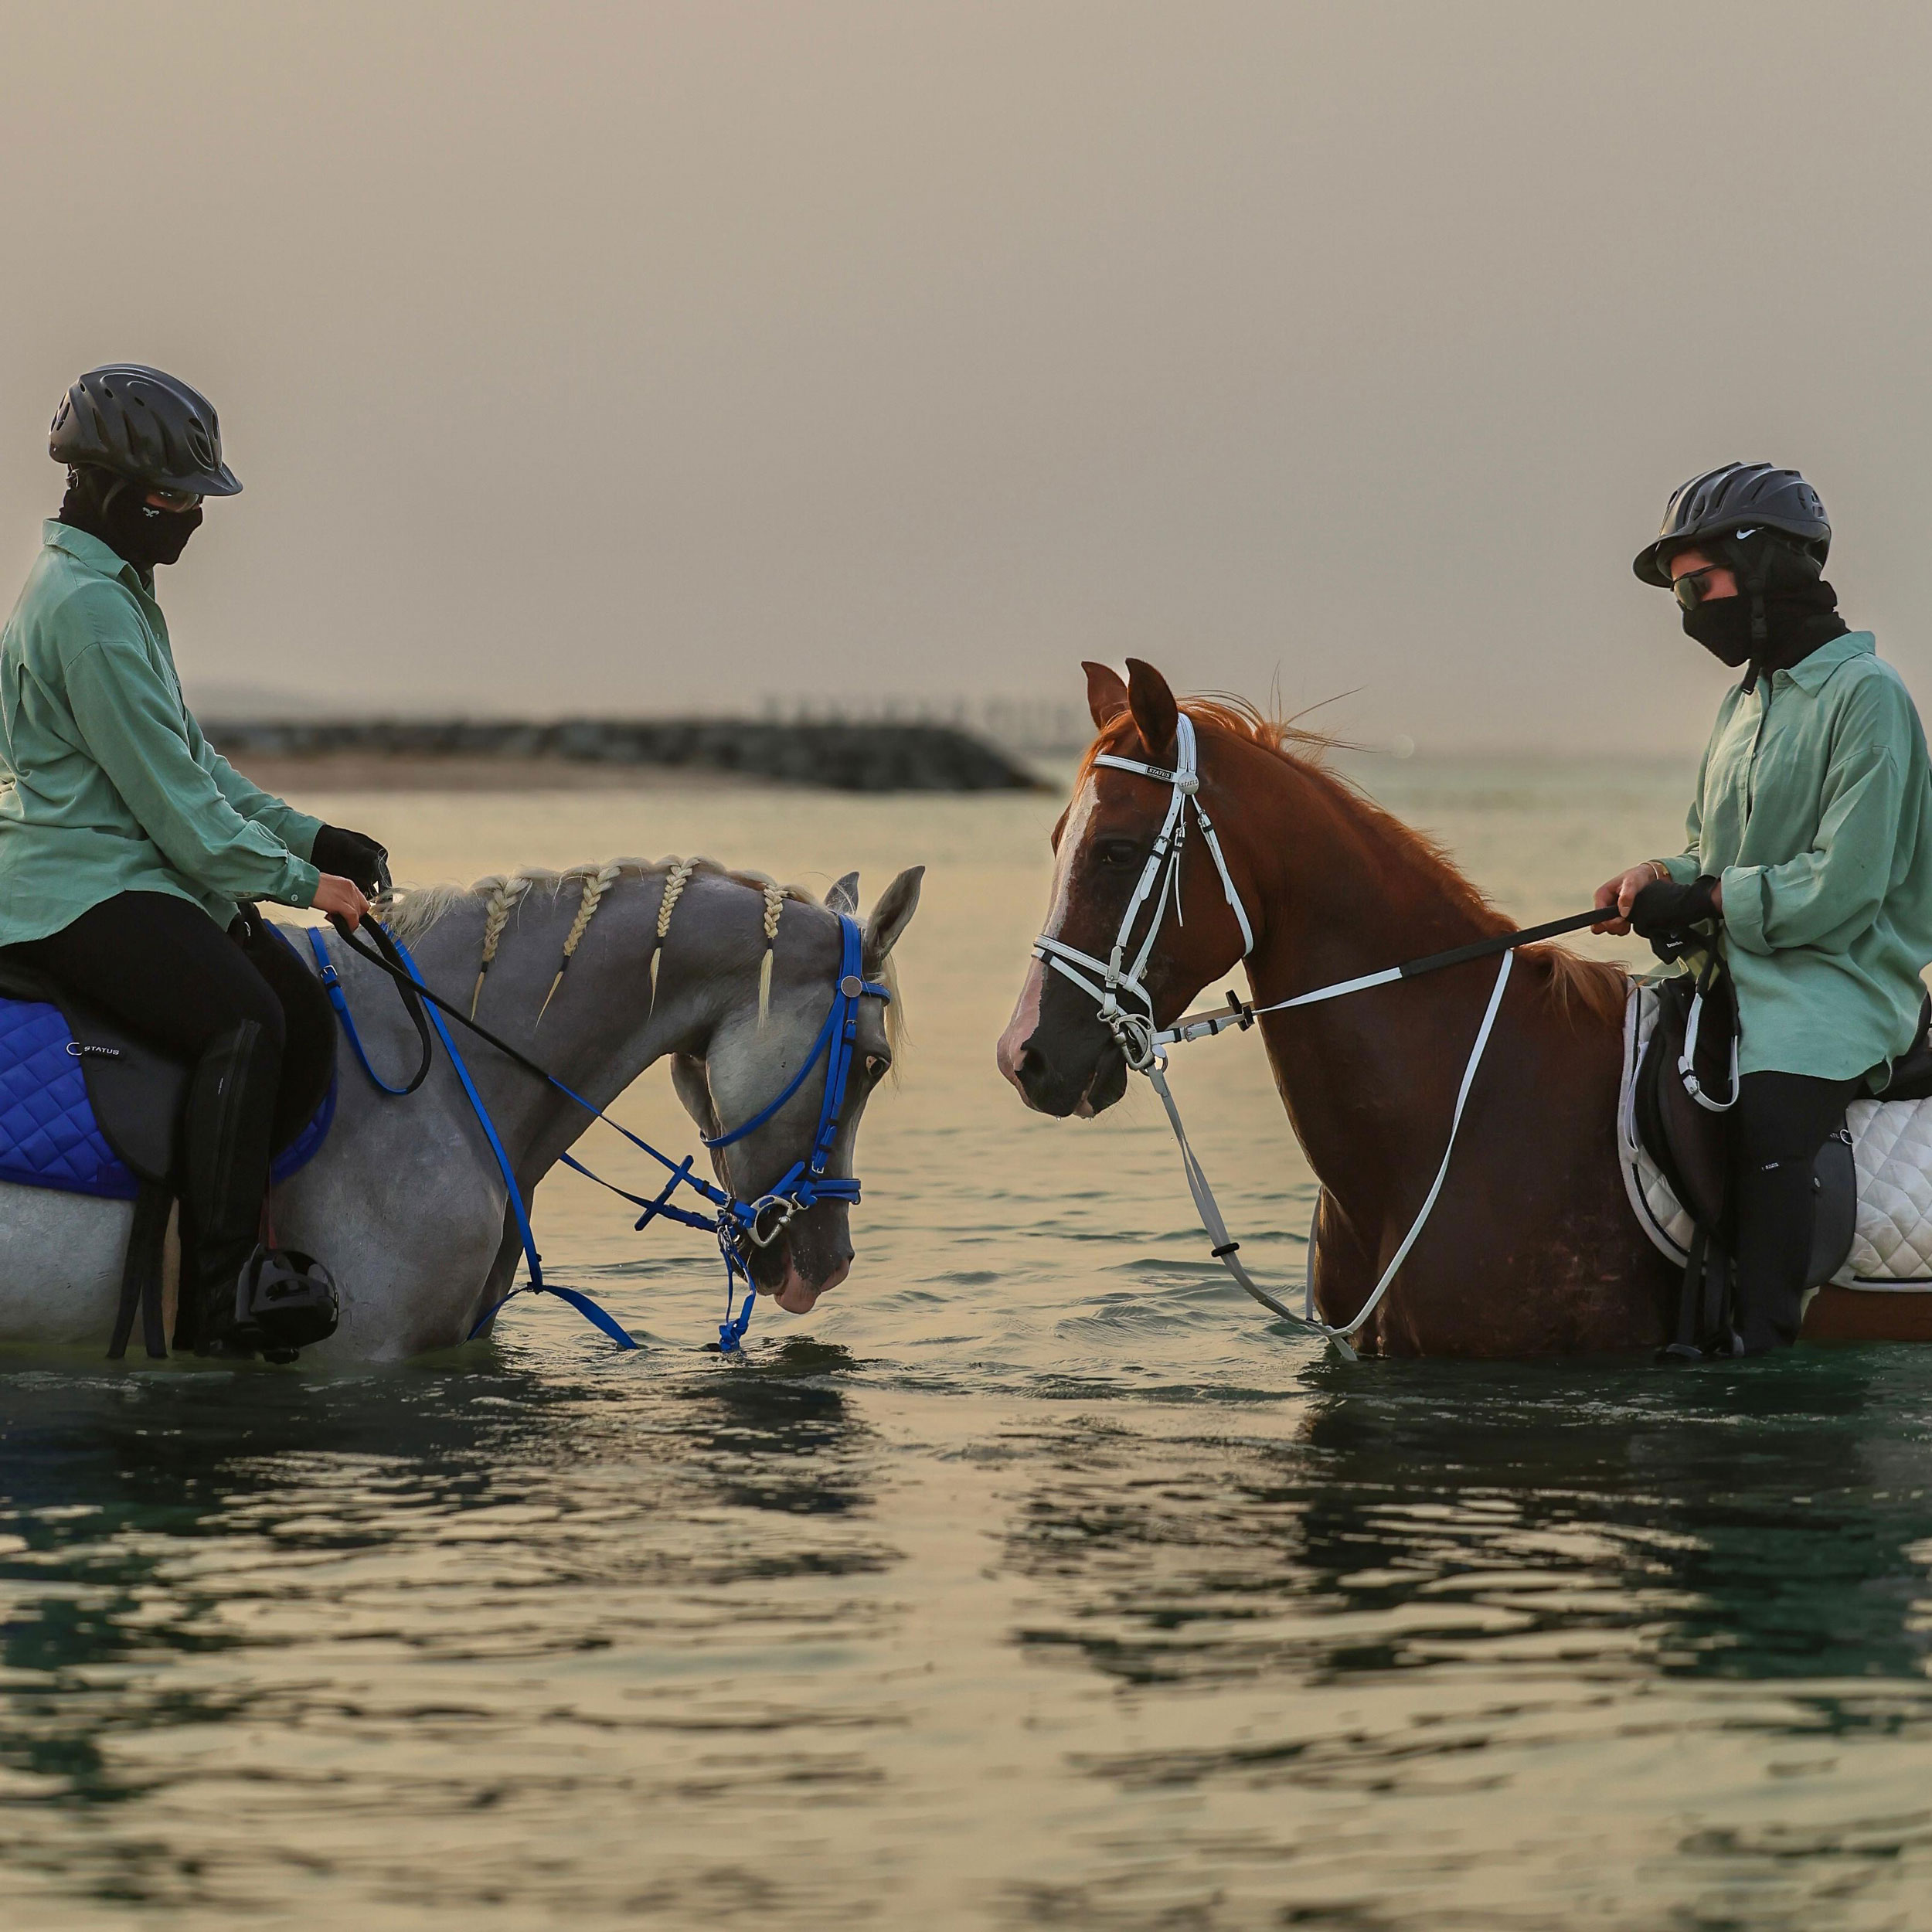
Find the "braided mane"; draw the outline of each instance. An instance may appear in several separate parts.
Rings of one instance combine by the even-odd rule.
[[[764,902],[764,923],[767,947],[761,969],[761,992],[768,988],[770,943],[775,940],[778,910],[786,901],[821,908],[821,900],[802,886],[779,885],[760,872],[730,868],[709,858],[648,859],[632,856],[569,867],[561,871],[531,866],[507,875],[488,875],[467,887],[450,882],[396,888],[376,908],[393,935],[406,943],[418,938],[454,910],[481,904],[485,913],[482,969],[476,982],[478,993],[513,915],[530,896],[542,892],[553,901],[573,883],[581,896],[566,947],[567,958],[605,895],[627,879],[666,879],[668,897],[692,876],[718,877],[762,894]],[[898,1053],[905,1037],[905,1014],[893,957],[887,956],[879,976],[893,996],[885,1009],[887,1040]],[[653,954],[654,997],[656,955]]]
[[[454,909],[481,900],[485,903],[487,918],[494,918],[499,900],[505,903],[496,931],[528,893],[543,890],[553,899],[573,883],[581,890],[587,882],[604,880],[599,894],[623,879],[662,877],[682,862],[695,875],[718,876],[761,892],[772,883],[762,873],[729,868],[711,859],[698,857],[687,862],[626,856],[606,862],[583,863],[560,870],[528,866],[509,875],[489,875],[467,887],[451,882],[397,888],[380,910],[393,934],[407,942],[426,931]],[[815,906],[820,902],[806,889],[795,885],[776,887],[787,900]]]

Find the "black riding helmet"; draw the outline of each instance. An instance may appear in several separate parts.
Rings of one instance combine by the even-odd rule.
[[[1681,486],[1669,499],[1658,538],[1638,554],[1632,567],[1639,580],[1658,587],[1671,587],[1668,561],[1675,553],[1690,548],[1708,548],[1722,539],[1741,539],[1758,531],[1774,533],[1787,540],[1781,548],[1794,549],[1815,561],[1812,577],[1821,570],[1830,549],[1831,528],[1821,499],[1799,472],[1761,464],[1749,465],[1733,462],[1694,478]]]
[[[208,496],[229,496],[240,493],[243,485],[223,460],[218,417],[212,404],[190,386],[159,370],[139,365],[108,365],[89,371],[73,384],[56,412],[50,430],[49,454],[73,470],[97,465],[154,489]]]

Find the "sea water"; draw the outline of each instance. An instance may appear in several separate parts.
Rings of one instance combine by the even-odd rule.
[[[910,1041],[863,1124],[854,1274],[804,1319],[759,1306],[743,1361],[703,1352],[723,1309],[716,1256],[681,1230],[635,1236],[618,1204],[566,1174],[539,1196],[539,1237],[555,1276],[604,1298],[645,1343],[623,1355],[557,1301],[514,1301],[493,1343],[426,1363],[334,1372],[0,1361],[0,1921],[9,1926],[853,1927],[1893,1927],[1931,1923],[1932,1355],[1899,1346],[1803,1351],[1743,1367],[1338,1362],[1270,1325],[1207,1257],[1158,1109],[1143,1088],[1091,1124],[1028,1114],[992,1064],[1046,900],[1052,798],[883,798],[717,789],[697,794],[334,796],[305,801],[386,838],[406,878],[467,877],[515,865],[696,851],[821,886],[855,865],[869,899],[903,865],[930,869],[901,960]],[[1526,923],[1575,909],[1615,866],[1679,844],[1685,770],[1420,760],[1362,768],[1389,804],[1441,835],[1505,910]],[[1315,1189],[1250,1036],[1179,1054],[1174,1084],[1233,1223],[1264,1278],[1298,1285]],[[660,1071],[638,1083],[624,1117],[671,1149],[696,1145]],[[594,1163],[626,1173],[622,1146],[594,1135]]]

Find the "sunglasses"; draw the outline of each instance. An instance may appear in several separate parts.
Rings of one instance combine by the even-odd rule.
[[[1722,564],[1712,564],[1685,573],[1675,579],[1672,585],[1672,592],[1681,608],[1686,612],[1695,610],[1706,598],[1709,587],[1705,581],[1715,572],[1730,567]]]
[[[196,492],[151,488],[146,492],[145,499],[148,503],[178,514],[184,514],[196,508],[202,501],[202,495]]]

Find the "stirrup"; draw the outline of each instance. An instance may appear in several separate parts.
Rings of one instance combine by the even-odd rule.
[[[229,1347],[259,1353],[270,1363],[294,1362],[301,1348],[325,1341],[335,1332],[340,1321],[340,1297],[332,1274],[318,1260],[301,1251],[269,1247],[259,1244],[241,1270],[236,1282],[234,1326],[223,1339]]]

